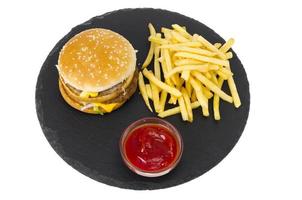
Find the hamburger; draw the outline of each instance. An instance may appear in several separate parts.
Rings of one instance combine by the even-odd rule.
[[[72,107],[83,112],[94,114],[100,114],[109,113],[121,107],[136,91],[138,74],[136,67],[136,53],[130,42],[125,38],[119,34],[110,30],[101,28],[95,28],[83,31],[71,38],[62,48],[59,55],[57,67],[59,74],[59,90],[64,100]]]

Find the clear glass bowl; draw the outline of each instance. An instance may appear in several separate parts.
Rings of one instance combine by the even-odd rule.
[[[127,127],[124,131],[120,139],[120,152],[123,160],[130,170],[139,175],[147,177],[156,177],[164,175],[168,173],[173,169],[174,169],[179,162],[182,155],[183,149],[183,143],[182,138],[178,131],[173,125],[166,121],[158,118],[153,117],[149,117],[147,118],[143,118],[134,122]],[[148,125],[146,124],[160,125],[164,126],[166,128],[171,132],[175,139],[177,144],[177,151],[176,155],[174,159],[169,165],[164,168],[157,171],[146,171],[139,168],[131,163],[128,159],[126,154],[124,145],[128,135],[131,134],[134,129],[138,127],[144,125]]]

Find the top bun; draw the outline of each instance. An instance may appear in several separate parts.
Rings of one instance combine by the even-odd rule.
[[[74,36],[64,45],[59,55],[58,66],[59,73],[65,82],[79,90],[90,92],[100,92],[110,88],[121,82],[134,73],[136,66],[136,53],[129,41],[119,34],[110,30],[99,28],[95,28],[86,30]]]

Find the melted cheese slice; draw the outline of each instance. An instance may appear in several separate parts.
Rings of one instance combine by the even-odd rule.
[[[97,97],[98,96],[98,92],[87,92],[83,91],[82,93],[81,91],[80,97],[88,98],[91,97]]]
[[[106,112],[110,113],[114,108],[117,104],[117,103],[106,104],[98,103],[94,103],[94,107],[99,107],[103,108]]]

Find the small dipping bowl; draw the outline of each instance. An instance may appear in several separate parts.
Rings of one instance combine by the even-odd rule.
[[[136,121],[127,127],[124,131],[120,139],[120,152],[123,160],[130,170],[139,175],[147,177],[156,177],[164,175],[168,173],[173,169],[174,169],[179,162],[183,151],[183,144],[181,136],[178,131],[173,125],[166,121],[158,118],[151,117],[149,118],[144,118]]]

